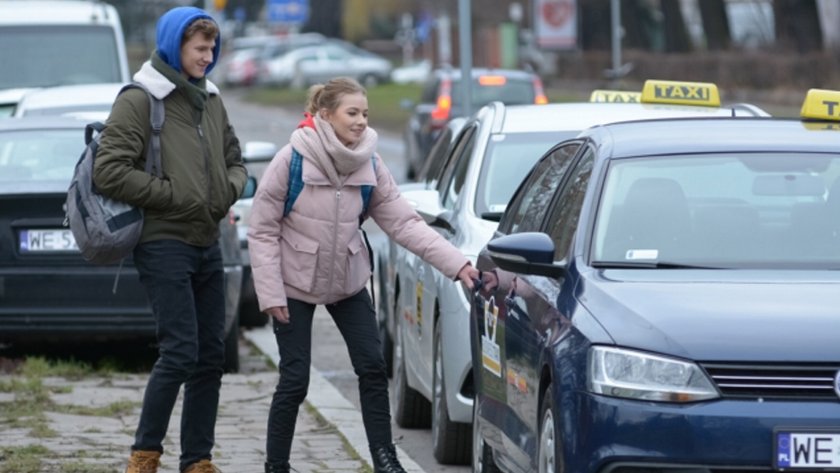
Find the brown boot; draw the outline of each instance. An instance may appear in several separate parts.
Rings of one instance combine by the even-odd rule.
[[[222,473],[219,468],[212,464],[210,460],[204,459],[192,464],[185,469],[182,473]]]
[[[160,462],[161,453],[156,451],[150,451],[132,450],[132,452],[125,473],[157,473]]]

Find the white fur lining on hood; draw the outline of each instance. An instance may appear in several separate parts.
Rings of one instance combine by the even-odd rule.
[[[152,66],[150,61],[146,61],[142,66],[140,70],[134,74],[133,79],[138,82],[146,86],[154,97],[158,99],[163,99],[176,88],[176,85],[170,81],[161,73]],[[217,95],[221,92],[218,87],[208,79],[206,82],[206,89],[209,94],[213,95]]]

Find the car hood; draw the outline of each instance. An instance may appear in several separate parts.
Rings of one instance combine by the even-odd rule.
[[[581,279],[579,300],[606,330],[616,345],[629,347],[701,361],[840,361],[840,273],[833,271],[739,271],[605,270],[593,272]]]

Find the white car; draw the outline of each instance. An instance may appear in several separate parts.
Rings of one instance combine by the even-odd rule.
[[[30,90],[22,96],[15,109],[13,116],[18,117],[38,115],[62,115],[91,120],[104,120],[109,114],[116,97],[125,84],[119,83],[101,83],[97,84],[74,85],[50,87]]]
[[[640,119],[691,116],[767,116],[766,112],[744,103],[728,107],[638,103],[572,103],[506,106],[498,101],[484,107],[466,121],[443,160],[444,164],[424,185],[413,185],[403,193],[421,216],[472,260],[492,236],[511,196],[534,163],[555,144],[597,124]],[[393,368],[395,389],[393,413],[396,422],[402,427],[422,427],[431,423],[435,458],[442,463],[469,463],[471,456],[471,428],[474,391],[469,336],[470,296],[461,284],[447,278],[413,254],[389,242],[388,259],[379,261],[380,286],[384,288],[380,306],[395,327],[391,340],[385,339],[383,346],[393,341]],[[678,87],[701,87],[696,85],[674,85]]]
[[[354,78],[367,88],[390,80],[392,65],[387,59],[343,41],[332,40],[326,43],[315,46],[307,46],[296,48],[263,63],[259,81],[265,85],[288,86],[295,88],[303,88],[316,83],[320,83],[337,76],[349,76]]]

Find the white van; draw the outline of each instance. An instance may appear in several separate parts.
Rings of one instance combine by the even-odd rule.
[[[18,99],[30,88],[93,83],[124,83],[130,81],[125,41],[118,13],[112,5],[99,1],[54,0],[0,0],[0,61],[3,71],[0,78],[0,116],[9,115]]]

